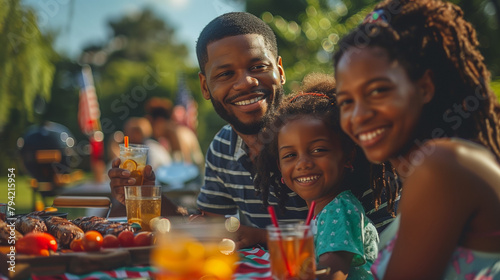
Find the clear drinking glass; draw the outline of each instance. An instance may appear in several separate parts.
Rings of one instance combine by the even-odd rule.
[[[120,162],[121,160],[120,168],[126,169],[130,171],[131,173],[130,177],[136,179],[136,185],[143,185],[143,171],[146,164],[147,156],[149,148],[145,145],[130,144],[126,148],[124,144],[120,144]]]
[[[273,225],[266,226],[268,237],[268,248],[270,256],[271,270],[272,278],[278,280],[291,279],[314,280],[316,267],[314,245],[314,237],[310,226],[297,223],[280,224],[279,229]]]
[[[125,201],[128,223],[137,223],[141,225],[142,230],[147,231],[151,231],[150,224],[150,220],[161,215],[161,186],[125,186]]]
[[[225,220],[214,219],[203,222],[194,222],[190,223],[180,222],[172,222],[169,232],[159,229],[155,231],[156,241],[157,243],[152,252],[151,259],[153,266],[158,270],[155,279],[167,279],[171,280],[175,279],[190,280],[207,279],[230,280],[236,268],[236,263],[238,260],[238,254],[235,250],[235,238],[234,233],[226,229]]]

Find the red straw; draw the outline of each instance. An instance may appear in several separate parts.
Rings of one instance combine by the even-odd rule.
[[[312,201],[310,206],[308,214],[306,220],[305,225],[308,226],[309,226],[313,216],[316,203],[315,201]],[[304,232],[304,235],[300,245],[299,252],[301,253],[305,244],[305,240],[307,236],[309,228],[306,228]]]
[[[284,262],[289,275],[292,276],[292,270],[288,261],[287,262],[286,254],[283,247],[280,230],[279,231],[279,226],[276,214],[274,209],[272,206],[268,206],[267,208],[269,213],[270,214],[273,225],[278,229],[278,242],[282,256]]]
[[[316,203],[315,201],[312,201],[310,207],[309,211],[307,216],[305,225],[308,226],[309,226],[312,219],[312,215],[313,216]]]
[[[124,145],[127,149],[129,146],[129,140],[128,136],[124,136]]]

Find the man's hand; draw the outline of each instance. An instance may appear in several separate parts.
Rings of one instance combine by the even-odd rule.
[[[135,185],[137,181],[133,178],[130,178],[130,172],[125,169],[119,168],[120,163],[120,159],[118,158],[112,161],[112,168],[108,171],[108,175],[110,179],[110,183],[111,193],[113,197],[121,203],[125,205],[124,186],[127,185]],[[146,165],[143,172],[143,177],[144,177],[142,185],[155,185],[155,175],[150,165]]]
[[[237,236],[236,247],[238,249],[246,248],[254,246],[257,244],[267,244],[267,234],[266,229],[255,228],[253,227],[241,225],[237,232]]]

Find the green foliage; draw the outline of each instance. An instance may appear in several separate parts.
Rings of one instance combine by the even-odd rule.
[[[0,60],[0,69],[2,69],[0,75],[0,133],[11,118],[12,109],[22,110],[21,122],[28,121],[33,121],[33,100],[39,95],[47,99],[50,99],[50,90],[54,69],[52,64],[52,60],[55,54],[52,49],[50,38],[41,34],[38,28],[34,12],[21,6],[19,0],[4,1],[0,15]]]
[[[34,101],[37,97],[49,100],[54,70],[53,60],[57,57],[51,46],[52,41],[51,36],[40,34],[34,12],[20,4],[20,0],[2,0],[0,12],[0,136],[2,147],[0,151],[0,168],[4,169],[8,167],[16,166],[16,140],[22,133],[25,127],[36,120],[35,115]]]
[[[277,35],[279,44],[279,52],[282,57],[287,79],[287,92],[295,89],[306,74],[313,72],[333,73],[331,58],[332,54],[339,39],[355,26],[360,23],[373,6],[366,3],[352,3],[356,1],[331,1],[309,0],[305,1],[294,0],[298,5],[306,3],[305,8],[298,12],[296,16],[286,19],[280,15],[280,11],[276,6],[268,5],[269,10],[263,11],[259,14],[263,20],[271,26]],[[251,0],[248,4],[250,10],[258,11]],[[289,6],[295,6],[291,2]],[[280,1],[270,1],[275,3]],[[274,6],[275,13],[272,12]]]
[[[283,62],[287,78],[286,91],[293,90],[307,73],[314,72],[333,73],[331,55],[335,49],[337,41],[350,30],[360,23],[365,16],[380,1],[370,0],[287,0],[286,5],[280,0],[248,0],[247,5],[247,11],[259,16],[271,26],[277,35],[280,54],[283,58]],[[500,4],[498,0],[477,0],[473,1],[461,0],[452,0],[452,2],[462,7],[465,18],[471,22],[476,29],[481,51],[490,70],[494,76],[498,76],[500,72],[500,49],[496,46],[500,45],[500,22]]]
[[[492,89],[498,98],[499,102],[500,100],[500,78],[499,78],[495,80],[490,83],[490,85]]]
[[[472,23],[478,34],[476,34],[480,44],[479,48],[485,58],[485,61],[493,75],[491,76],[496,76],[500,75],[500,48],[498,47],[500,44],[500,0],[452,0],[450,1],[460,6],[464,12],[465,18]]]

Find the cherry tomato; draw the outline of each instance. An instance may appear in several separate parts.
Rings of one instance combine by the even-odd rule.
[[[120,243],[118,239],[115,235],[109,234],[104,236],[102,247],[105,248],[116,248],[120,246]]]
[[[118,238],[119,242],[122,247],[130,247],[134,246],[134,236],[133,232],[129,231],[122,231],[118,236]]]
[[[74,251],[75,252],[79,252],[84,250],[81,238],[75,238],[70,244],[70,249]]]
[[[102,246],[103,241],[103,237],[100,232],[94,231],[87,231],[84,236],[82,240],[82,244],[85,251],[99,251]]]
[[[141,232],[134,236],[134,246],[150,246],[152,242],[152,233],[147,231],[143,232]]]
[[[24,254],[30,254],[34,255],[49,256],[49,251],[57,251],[57,242],[55,238],[51,235],[47,233],[37,232],[27,233],[23,238],[17,240],[15,247],[17,253]]]

